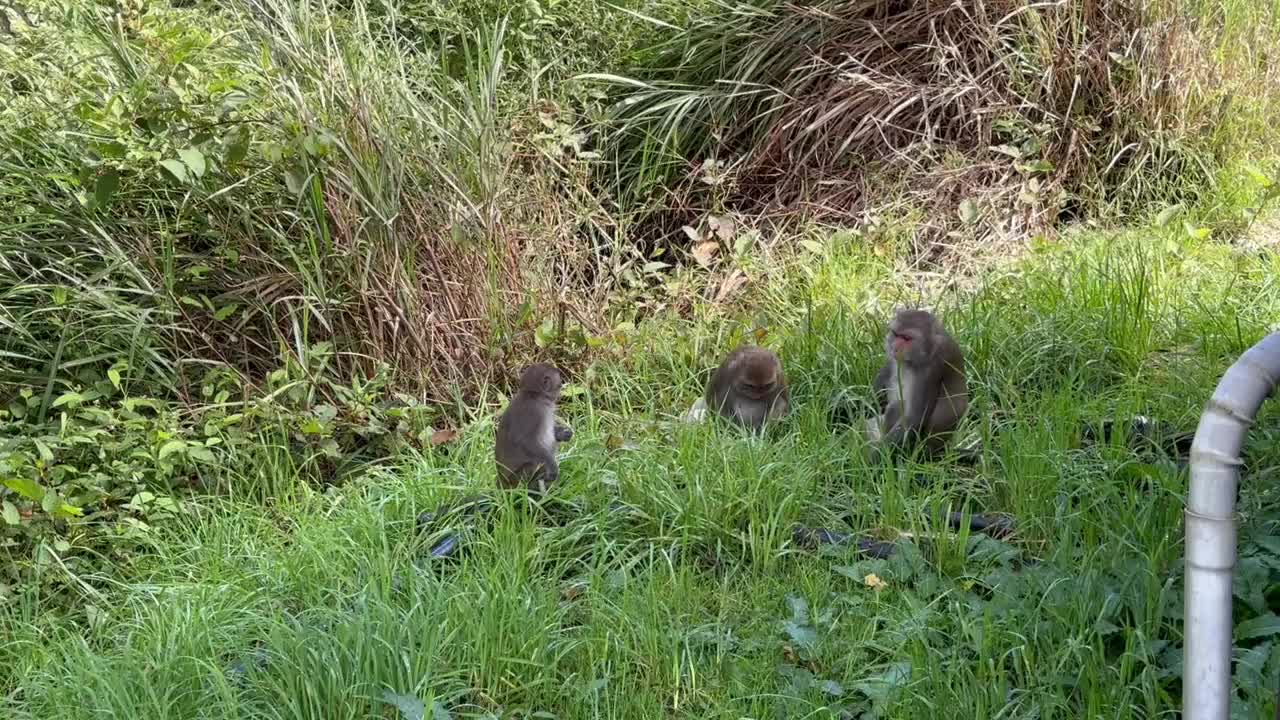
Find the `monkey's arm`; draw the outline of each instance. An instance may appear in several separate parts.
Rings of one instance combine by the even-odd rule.
[[[888,402],[889,396],[888,392],[890,380],[892,373],[892,366],[886,362],[878,372],[873,382],[874,396],[881,414],[884,414],[888,406]]]
[[[899,382],[913,382],[916,386],[903,393],[905,402],[895,423],[887,429],[884,440],[888,444],[900,446],[905,442],[916,437],[921,433],[934,410],[941,384],[941,370],[929,367],[919,375],[904,379],[899,372]]]
[[[941,385],[941,394],[937,399],[929,417],[929,427],[932,432],[948,432],[954,429],[967,410],[968,400],[967,386],[963,373],[949,367],[943,373]]]
[[[573,437],[574,431],[568,426],[562,423],[556,422],[553,431],[554,437],[557,442],[567,442]]]
[[[778,420],[788,415],[790,411],[790,399],[788,387],[784,387],[778,392],[770,406],[767,414],[767,418],[772,421]]]

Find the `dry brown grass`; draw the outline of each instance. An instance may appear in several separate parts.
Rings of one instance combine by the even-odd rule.
[[[629,86],[617,108],[619,158],[634,170],[623,182],[678,183],[681,189],[671,207],[682,216],[707,212],[719,201],[751,214],[796,213],[855,224],[870,205],[893,193],[927,209],[918,245],[927,255],[957,244],[1049,231],[1060,222],[1145,209],[1150,202],[1182,197],[1211,182],[1215,126],[1224,111],[1208,101],[1219,91],[1204,81],[1213,34],[1168,4],[1143,0],[1064,0],[1053,3],[829,0],[810,3],[725,4],[644,57],[643,87]],[[710,157],[731,165],[728,187],[709,194],[693,168]]]

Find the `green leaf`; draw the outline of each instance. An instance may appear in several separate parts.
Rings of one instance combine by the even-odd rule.
[[[419,698],[409,695],[397,694],[385,689],[382,695],[383,702],[392,705],[398,709],[404,720],[425,720],[426,706]]]
[[[1235,629],[1234,634],[1237,640],[1243,640],[1280,634],[1280,617],[1273,613],[1267,614],[1252,618],[1237,625]]]
[[[304,169],[297,167],[292,167],[287,170],[285,176],[286,186],[289,191],[294,194],[301,194],[307,180],[307,174]]]
[[[658,261],[648,262],[644,267],[644,272],[649,273],[654,273],[671,266],[667,263]]]
[[[110,169],[98,176],[94,187],[95,206],[99,208],[104,207],[111,199],[117,191],[119,187],[119,174],[115,169]]]
[[[960,204],[958,210],[959,216],[963,223],[970,225],[976,222],[978,218],[978,211],[976,203],[970,199],[965,199]]]
[[[204,155],[197,148],[188,148],[179,151],[179,155],[184,164],[190,169],[192,174],[197,178],[202,178],[206,170],[206,160]]]
[[[1156,227],[1166,227],[1179,212],[1183,209],[1183,205],[1179,203],[1170,206],[1161,211],[1157,216],[1155,221]]]
[[[312,418],[308,418],[300,423],[299,430],[304,434],[312,435],[321,434],[324,432],[324,427],[319,420]]]
[[[58,508],[60,504],[60,500],[56,492],[48,491],[41,500],[41,506],[44,511],[49,514],[53,514]]]
[[[59,396],[51,405],[55,408],[70,404],[74,407],[82,402],[84,398],[81,394],[74,392],[69,392]]]
[[[1254,182],[1263,188],[1269,188],[1274,184],[1274,180],[1256,166],[1251,165],[1246,168],[1247,173]]]
[[[7,488],[30,500],[37,501],[41,501],[45,495],[45,489],[35,482],[27,478],[13,478],[2,481]]]
[[[15,526],[21,524],[21,517],[15,505],[8,501],[3,501],[0,511],[0,515],[7,524]]]
[[[1190,221],[1184,221],[1184,228],[1188,236],[1197,240],[1206,240],[1211,234],[1211,229],[1203,227],[1194,226]]]
[[[172,454],[185,451],[187,447],[187,443],[180,439],[167,441],[160,449],[158,455],[158,460],[163,460]]]
[[[233,303],[220,308],[216,311],[213,316],[216,321],[224,321],[237,311],[240,305]]]
[[[822,254],[824,251],[824,247],[818,242],[810,240],[802,240],[798,243],[811,253],[818,254]]]
[[[42,440],[34,439],[33,442],[36,447],[37,451],[41,458],[46,463],[51,463],[55,459],[52,451]]]
[[[121,375],[118,369],[113,367],[107,370],[108,379],[117,390],[120,388],[121,380]]]
[[[900,662],[888,665],[884,672],[863,682],[855,684],[855,688],[867,695],[873,702],[882,703],[886,701],[893,690],[909,681],[911,674],[911,662]]]
[[[188,176],[186,166],[180,160],[172,159],[160,161],[160,165],[165,169],[176,179],[180,182],[187,182]]]
[[[837,682],[833,680],[826,680],[819,684],[820,689],[825,693],[833,697],[841,697],[844,693],[843,687]]]
[[[227,154],[226,158],[227,164],[235,164],[241,162],[247,155],[249,147],[247,140],[243,140],[233,143],[227,150]]]
[[[818,639],[816,631],[811,627],[791,621],[783,621],[783,628],[789,639],[798,647],[808,651],[812,651],[816,647]]]

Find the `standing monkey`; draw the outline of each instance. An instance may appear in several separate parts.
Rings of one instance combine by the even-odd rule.
[[[877,401],[883,413],[881,445],[887,449],[901,449],[923,442],[927,457],[935,457],[944,449],[952,433],[967,410],[968,400],[964,358],[960,348],[932,314],[927,311],[898,308],[885,339],[886,363],[876,376],[874,385]],[[880,452],[875,451],[872,456],[878,459]]]
[[[555,454],[557,443],[572,439],[573,431],[555,420],[556,405],[563,383],[562,375],[557,368],[542,362],[528,366],[521,374],[518,390],[499,420],[496,433],[495,454],[499,487],[506,489],[516,488],[522,483],[526,484],[531,492],[542,494],[558,479],[559,472]]]
[[[760,347],[744,346],[732,352],[712,374],[705,393],[705,402],[708,409],[727,419],[757,432],[766,422],[780,419],[788,414],[790,409],[790,398],[780,361],[773,352]]]

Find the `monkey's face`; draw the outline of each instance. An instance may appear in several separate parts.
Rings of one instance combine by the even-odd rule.
[[[917,364],[926,361],[931,353],[931,322],[919,316],[924,314],[917,312],[901,312],[891,324],[885,341],[887,353],[900,363]]]
[[[749,368],[742,375],[734,387],[741,396],[753,400],[764,400],[773,392],[777,385],[777,373],[771,368],[767,371],[761,371],[751,372],[757,368]]]

